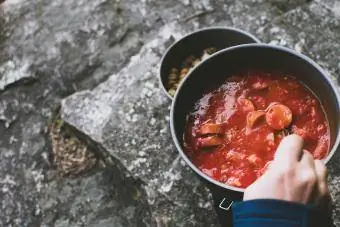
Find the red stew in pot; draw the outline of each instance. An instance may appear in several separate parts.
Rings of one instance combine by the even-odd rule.
[[[202,98],[198,100],[193,111],[189,114],[184,137],[185,151],[194,164],[204,173],[216,180],[235,187],[245,188],[263,174],[273,160],[276,149],[284,136],[293,133],[297,134],[304,138],[304,148],[313,154],[315,159],[324,159],[328,152],[330,140],[329,126],[324,112],[317,97],[306,87],[290,75],[274,72],[248,71],[240,73],[229,78],[219,87],[215,90],[205,93]]]

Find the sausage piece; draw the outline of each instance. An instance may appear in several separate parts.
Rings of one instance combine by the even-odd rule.
[[[247,116],[247,127],[251,128],[262,118],[266,115],[266,112],[261,110],[259,110],[257,111],[249,112]]]
[[[202,125],[199,130],[198,134],[200,135],[217,134],[222,134],[224,133],[224,129],[222,124],[207,123],[203,125]]]
[[[276,130],[281,130],[287,127],[291,124],[292,120],[292,113],[290,109],[286,106],[282,104],[277,104],[275,105],[271,105],[268,109],[266,115],[266,121],[269,126]]]
[[[207,136],[209,137],[198,138],[197,140],[197,144],[199,148],[208,148],[222,145],[223,143],[223,139],[219,137],[215,136]]]

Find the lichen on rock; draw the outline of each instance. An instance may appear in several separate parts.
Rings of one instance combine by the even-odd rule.
[[[58,172],[61,176],[74,177],[78,176],[83,173],[89,170],[96,165],[98,159],[84,141],[83,141],[78,138],[67,129],[63,120],[57,118],[52,124],[50,128],[50,137],[52,145],[53,159],[53,164],[56,168]]]

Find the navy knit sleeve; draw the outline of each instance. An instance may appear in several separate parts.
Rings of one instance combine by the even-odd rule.
[[[325,216],[314,209],[312,207],[300,204],[288,202],[277,200],[252,200],[234,204],[232,209],[233,213],[233,226],[236,227],[301,227],[325,227],[332,226],[330,220]]]

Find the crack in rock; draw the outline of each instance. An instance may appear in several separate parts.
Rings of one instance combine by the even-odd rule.
[[[205,219],[205,223],[216,221],[212,217],[213,210],[210,198],[206,190],[195,176],[188,168],[180,164],[178,155],[173,146],[168,128],[169,120],[168,116],[170,103],[159,87],[157,76],[160,58],[157,53],[162,53],[166,48],[169,39],[177,38],[182,35],[180,26],[174,23],[164,26],[159,32],[157,37],[146,44],[137,55],[131,58],[130,63],[117,74],[112,76],[93,90],[76,93],[62,101],[61,115],[64,120],[100,144],[117,160],[124,165],[126,170],[133,178],[142,180],[145,185],[144,189],[147,193],[154,220],[159,223],[170,224],[176,219],[176,223],[187,225],[193,222],[198,224],[200,219]],[[194,211],[196,209],[207,209],[209,216],[197,217]],[[197,204],[211,204],[202,208]],[[108,111],[98,111],[104,107]],[[157,121],[151,119],[157,116]],[[186,219],[192,215],[192,219]],[[192,198],[189,202],[188,197]]]

